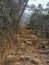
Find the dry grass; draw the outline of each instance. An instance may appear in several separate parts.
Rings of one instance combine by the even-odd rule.
[[[11,30],[6,31],[0,31],[0,55],[1,53],[0,62],[1,60],[3,64],[3,62],[7,56],[11,53],[12,49],[16,49],[17,39],[16,32],[13,30],[10,31]]]

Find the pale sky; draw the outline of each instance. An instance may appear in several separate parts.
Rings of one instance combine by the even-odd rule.
[[[48,4],[49,0],[29,0],[28,5],[35,4],[37,7],[39,3],[42,4],[42,5],[45,9],[47,2]]]

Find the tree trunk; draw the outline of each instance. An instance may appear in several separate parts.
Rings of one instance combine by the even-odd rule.
[[[21,14],[20,14],[18,22],[20,22],[22,16],[27,4],[29,0],[26,0],[26,1],[22,10]]]

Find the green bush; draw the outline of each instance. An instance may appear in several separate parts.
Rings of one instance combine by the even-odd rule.
[[[45,14],[47,15],[43,15],[43,19],[47,19],[45,20],[49,19],[49,14]]]

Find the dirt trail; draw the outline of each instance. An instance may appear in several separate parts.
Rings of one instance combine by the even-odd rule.
[[[32,34],[31,35],[32,30],[27,28],[27,27],[23,25],[24,26],[20,26],[18,30],[18,33],[12,37],[16,40],[17,40],[17,44],[16,45],[11,47],[12,48],[7,51],[6,49],[7,53],[8,54],[4,54],[6,55],[2,58],[5,58],[0,61],[0,65],[49,65],[49,49],[47,45],[47,41],[46,40],[42,38],[38,38],[38,37]],[[44,46],[43,47],[38,45],[41,45],[38,43],[43,43]],[[14,47],[14,48],[13,49],[13,47]],[[5,59],[5,60],[4,61],[4,59]],[[1,61],[2,61],[2,62],[1,63]]]
[[[23,50],[19,52],[21,59],[25,60],[22,62],[25,62],[25,65],[49,65],[49,56],[48,58],[49,53],[49,49],[46,50],[45,47],[43,51],[41,47],[40,51],[38,48],[38,45],[35,44],[38,43],[42,42],[40,43],[46,42],[47,45],[47,41],[45,39],[41,38],[36,38],[38,37],[30,33],[33,31],[31,29],[27,29],[26,26],[21,26],[19,30],[18,29],[19,33],[17,34],[18,38],[17,36],[18,40],[18,42],[21,46],[19,47]],[[44,44],[45,44],[46,43],[44,43]],[[36,51],[36,49],[37,49],[37,50]],[[22,52],[22,53],[21,54],[21,52]],[[22,65],[23,65],[23,64],[22,63]]]

